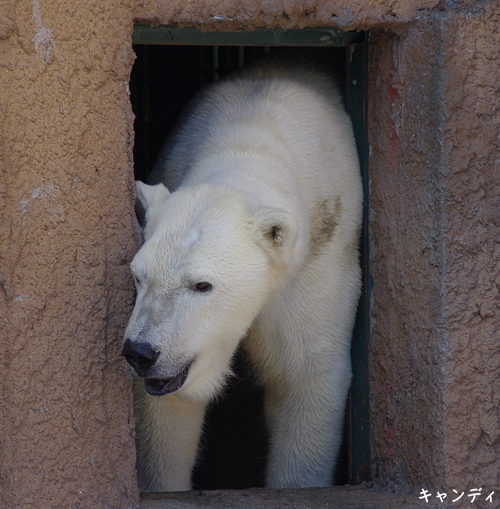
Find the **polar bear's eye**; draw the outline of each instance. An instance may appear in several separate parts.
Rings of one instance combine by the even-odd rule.
[[[210,292],[212,290],[212,286],[210,283],[206,282],[200,282],[193,286],[193,290],[197,292],[204,293]]]
[[[140,286],[142,283],[142,282],[135,274],[131,274],[133,275],[134,282],[136,286]]]

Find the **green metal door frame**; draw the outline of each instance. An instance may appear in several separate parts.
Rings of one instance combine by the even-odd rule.
[[[366,35],[362,32],[345,32],[335,28],[273,29],[258,28],[254,30],[233,32],[206,32],[193,28],[180,28],[169,26],[152,27],[148,25],[139,24],[134,27],[133,38],[133,45],[239,46],[324,47],[346,48],[346,77],[345,86],[346,108],[352,120],[364,185],[364,210],[363,239],[361,247],[361,259],[363,270],[363,285],[353,337],[352,348],[353,379],[348,404],[348,442],[350,454],[348,459],[349,477],[350,484],[358,484],[369,479],[369,432],[368,409],[369,400],[368,379],[368,357],[370,293],[369,262],[369,243],[368,212],[369,208],[366,112],[366,80],[367,50]]]
[[[160,45],[191,45],[214,46],[303,46],[326,47],[345,47],[349,44],[364,42],[365,37],[363,32],[346,32],[332,28],[312,29],[308,28],[300,29],[271,29],[259,28],[247,31],[229,32],[206,32],[193,28],[180,28],[169,26],[152,27],[148,25],[139,24],[134,26],[133,39],[133,45],[151,44]]]
[[[353,123],[353,128],[356,141],[364,190],[363,234],[360,249],[360,259],[363,271],[362,280],[362,291],[358,305],[358,309],[351,347],[353,376],[349,398],[349,412],[350,424],[348,428],[349,454],[349,478],[351,484],[357,484],[369,480],[369,413],[368,356],[371,283],[369,267],[369,190],[368,167],[368,147],[366,115],[367,95],[367,47],[366,42],[348,44],[347,51],[346,95],[347,109]]]

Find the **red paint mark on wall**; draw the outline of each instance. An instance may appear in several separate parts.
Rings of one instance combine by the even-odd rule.
[[[399,97],[399,92],[397,87],[393,84],[394,78],[394,71],[390,71],[389,74],[389,81],[390,79],[389,89],[391,102],[392,102],[396,101],[394,100]]]

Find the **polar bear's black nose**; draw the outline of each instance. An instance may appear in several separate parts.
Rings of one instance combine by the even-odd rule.
[[[129,339],[125,341],[121,355],[125,357],[128,363],[141,374],[152,367],[158,358],[160,354],[159,350],[153,347],[150,343],[144,342],[145,343],[134,342]]]

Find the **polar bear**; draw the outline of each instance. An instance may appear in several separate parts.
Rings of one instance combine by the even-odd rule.
[[[265,415],[271,441],[266,471],[267,488],[330,486],[341,439],[346,398],[351,381],[350,342],[360,288],[358,250],[362,213],[362,187],[351,123],[343,108],[341,98],[326,76],[305,70],[262,69],[241,74],[210,86],[189,106],[181,122],[163,148],[149,185],[137,181],[138,204],[145,215],[144,244],[130,264],[137,290],[136,302],[124,337],[123,354],[137,376],[135,402],[139,485],[142,491],[189,491],[207,403],[223,389],[231,372],[231,359],[242,343],[265,389]]]

